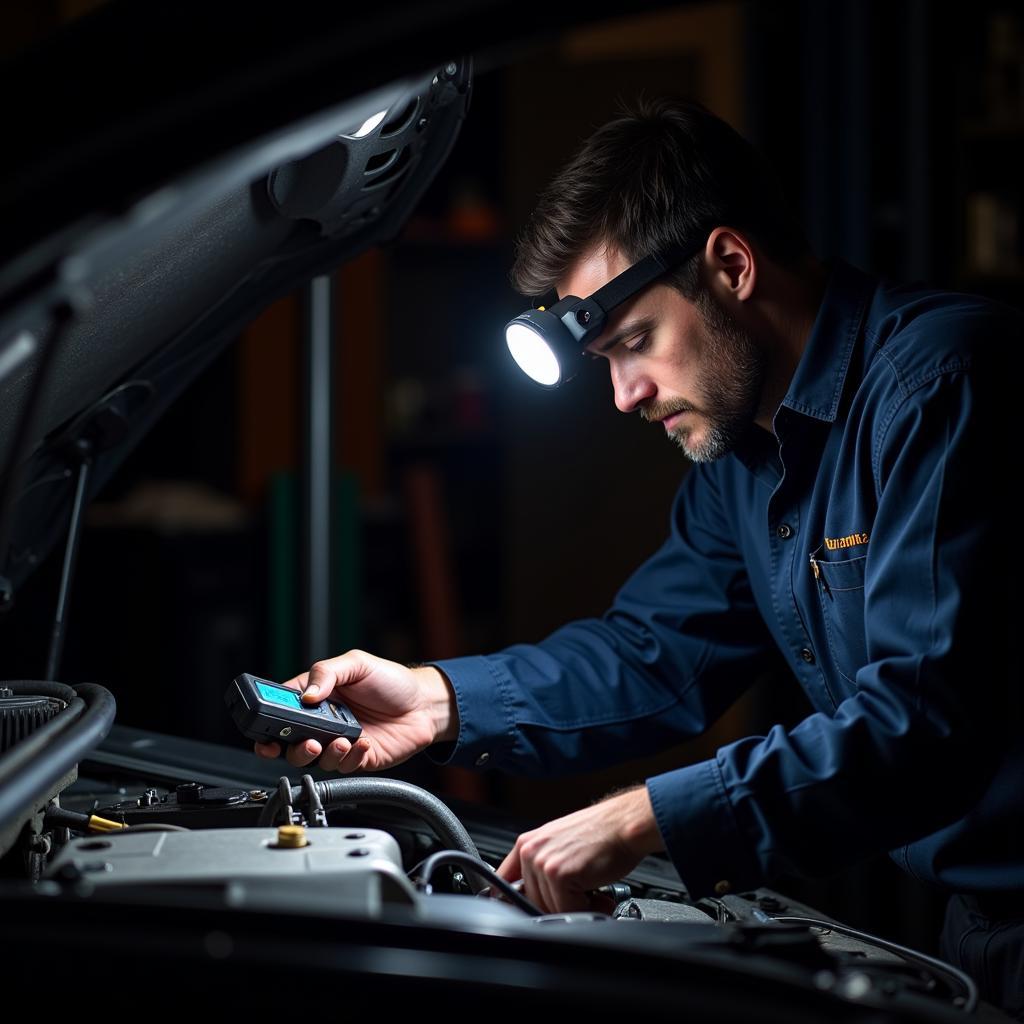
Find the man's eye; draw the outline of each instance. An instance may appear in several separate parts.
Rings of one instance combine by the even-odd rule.
[[[627,350],[633,353],[643,353],[649,346],[650,334],[644,334],[630,344],[626,346]]]

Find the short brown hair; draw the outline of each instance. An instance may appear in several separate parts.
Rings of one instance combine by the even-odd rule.
[[[697,102],[670,98],[648,99],[641,97],[621,107],[621,114],[598,129],[544,191],[517,243],[510,279],[518,292],[535,297],[550,292],[572,264],[588,247],[603,238],[632,262],[672,244],[684,244],[722,224],[749,231],[772,259],[789,266],[807,257],[811,251],[797,219],[790,212],[775,177],[759,153],[732,128]],[[669,280],[692,300],[699,290],[699,254],[670,275]]]

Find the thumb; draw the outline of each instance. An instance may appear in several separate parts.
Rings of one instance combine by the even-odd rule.
[[[322,700],[330,696],[337,687],[346,685],[359,680],[368,674],[370,670],[365,662],[366,656],[363,651],[350,651],[340,656],[317,662],[311,667],[303,697],[312,700]]]

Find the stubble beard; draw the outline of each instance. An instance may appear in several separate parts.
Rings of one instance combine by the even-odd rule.
[[[751,335],[725,310],[720,307],[706,290],[701,290],[693,301],[706,327],[707,338],[703,363],[695,384],[705,399],[700,409],[685,401],[663,404],[642,411],[643,418],[660,420],[675,413],[692,411],[703,420],[704,435],[700,443],[691,443],[692,427],[679,424],[666,434],[691,462],[698,463],[714,461],[729,453],[752,423],[757,413],[765,377],[765,355]]]

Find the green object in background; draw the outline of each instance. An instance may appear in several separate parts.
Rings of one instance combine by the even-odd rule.
[[[299,664],[299,632],[298,553],[299,549],[298,488],[294,473],[280,472],[271,478],[268,490],[268,540],[269,662],[272,679],[287,680],[308,667]],[[339,654],[356,646],[361,630],[360,607],[361,554],[358,479],[354,473],[342,471],[333,480],[332,577],[333,618],[331,630],[332,651]]]

